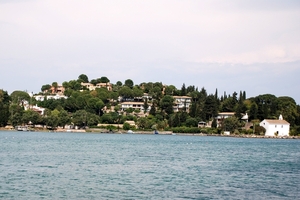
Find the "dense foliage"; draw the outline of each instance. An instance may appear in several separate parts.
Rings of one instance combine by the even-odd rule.
[[[166,86],[159,82],[152,83],[152,82],[136,84],[130,79],[125,80],[124,84],[120,81],[112,85],[111,91],[104,87],[96,87],[95,90],[90,90],[80,83],[89,83],[95,86],[100,83],[110,84],[110,80],[106,77],[97,78],[90,81],[86,74],[80,74],[77,80],[72,80],[63,82],[64,94],[67,98],[54,99],[48,97],[58,92],[59,85],[55,81],[51,84],[46,84],[42,86],[40,95],[45,95],[46,98],[42,101],[38,101],[23,91],[15,91],[9,96],[5,90],[0,90],[0,126],[4,126],[8,124],[14,125],[27,124],[30,122],[33,126],[37,124],[45,125],[49,128],[55,129],[58,126],[63,127],[70,124],[80,127],[94,127],[98,124],[124,124],[124,130],[133,129],[126,121],[134,121],[139,129],[144,130],[158,129],[163,130],[171,130],[175,132],[192,132],[199,133],[205,131],[198,128],[198,122],[202,121],[207,122],[211,122],[211,129],[205,129],[206,132],[213,133],[219,133],[222,131],[227,130],[232,132],[237,131],[245,133],[252,132],[241,130],[241,127],[245,126],[245,122],[240,120],[243,114],[248,113],[249,117],[249,121],[260,121],[264,119],[277,119],[281,113],[292,127],[291,134],[297,134],[300,126],[300,106],[296,104],[295,100],[290,97],[277,97],[271,94],[265,94],[253,97],[247,99],[245,91],[238,93],[218,95],[218,90],[213,94],[208,94],[204,87],[199,90],[194,86],[186,86],[185,84],[179,89],[172,85]],[[144,112],[141,117],[139,111],[129,108],[121,111],[120,102],[129,101],[143,102],[143,106],[146,110],[151,107],[149,112]],[[174,112],[174,96],[190,96],[192,101],[190,106],[182,108],[178,112]],[[223,121],[221,126],[217,127],[215,118],[219,112],[235,112],[235,117],[229,118]],[[43,116],[32,110],[24,110],[24,102],[41,107],[46,109]],[[259,134],[264,130],[258,127],[253,132]],[[143,98],[143,93],[147,93],[149,98]]]

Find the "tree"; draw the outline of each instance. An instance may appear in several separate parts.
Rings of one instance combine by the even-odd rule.
[[[218,113],[218,104],[214,96],[214,94],[213,96],[212,94],[208,96],[205,101],[203,111],[204,109],[205,115],[205,119],[208,120],[213,117],[217,115]]]
[[[111,81],[106,77],[105,76],[101,77],[99,80],[98,78],[99,82],[100,83],[108,83]]]
[[[142,92],[144,91],[136,86],[134,86],[132,90],[132,93],[133,97],[142,97],[144,93]]]
[[[75,112],[72,116],[72,122],[73,122],[75,126],[82,127],[88,126],[87,125],[87,115],[88,115],[86,111],[84,110],[79,110]]]
[[[77,109],[78,111],[78,107],[76,103],[76,99],[72,96],[70,97],[67,99],[66,98],[64,109],[67,111],[72,113],[76,111]]]
[[[185,96],[187,92],[186,89],[184,82],[181,89],[181,96]]]
[[[254,98],[254,102],[256,103],[258,107],[257,118],[261,120],[266,119],[273,119],[278,118],[276,111],[277,111],[277,97],[271,94],[262,94],[264,95],[260,95]]]
[[[124,99],[128,99],[133,98],[133,93],[131,89],[129,89],[131,88],[127,86],[123,86],[119,91],[119,95],[123,97]]]
[[[278,106],[277,111],[277,115],[278,117],[281,113],[285,120],[287,120],[290,124],[292,126],[294,126],[296,121],[296,119],[298,115],[297,110],[297,106],[295,101],[293,98],[285,96],[281,97],[278,97],[277,100],[277,104]]]
[[[0,90],[0,127],[2,126],[6,126],[8,122],[9,118],[9,104],[10,98],[7,92],[7,91]]]
[[[47,85],[43,85],[41,88],[42,93],[43,92],[48,91],[51,89],[51,85],[49,84],[45,84]]]
[[[146,117],[142,117],[138,119],[137,124],[139,128],[144,130],[147,125],[147,118]]]
[[[186,94],[190,94],[191,92],[195,92],[195,86],[188,86],[186,89]]]
[[[156,112],[156,109],[155,104],[152,104],[151,108],[150,109],[149,114],[155,116]]]
[[[236,106],[235,111],[235,116],[240,119],[242,117],[242,113],[245,113],[247,109],[247,108],[242,99],[243,98],[241,98]]]
[[[63,110],[61,110],[58,115],[59,121],[58,120],[58,125],[63,127],[64,129],[65,125],[66,125],[70,123],[71,123],[71,118],[67,111]]]
[[[232,98],[234,97],[229,97],[225,99],[224,100],[222,104],[221,109],[223,112],[234,112],[236,104],[236,99]]]
[[[174,95],[175,91],[177,90],[175,86],[173,85],[168,85],[170,86],[166,86],[164,91],[165,93],[165,95],[172,95],[170,96]]]
[[[97,85],[98,81],[95,79],[93,79],[89,82],[95,86]]]
[[[89,80],[87,75],[83,74],[81,74],[80,76],[79,74],[78,80],[79,82],[88,83],[89,83]]]
[[[148,101],[147,97],[144,101],[143,109],[144,107],[144,113],[146,113],[149,107]]]
[[[24,112],[22,118],[22,122],[25,124],[32,124],[33,126],[37,124],[41,121],[41,117],[40,114],[30,109],[25,111]]]
[[[188,118],[185,123],[186,126],[189,127],[198,127],[198,121],[194,118]]]
[[[124,86],[126,86],[132,89],[134,85],[133,81],[130,79],[126,79],[128,80],[125,80]]]
[[[162,88],[158,86],[154,86],[154,88],[150,91],[150,95],[151,93],[153,97],[154,98],[159,101],[161,99],[162,95]]]
[[[241,124],[238,119],[239,118],[233,117],[229,117],[225,119],[224,119],[222,127],[224,131],[228,131],[233,132],[234,130],[239,128],[240,126],[241,128]]]
[[[167,114],[171,114],[175,111],[173,111],[173,106],[174,98],[172,96],[168,95],[167,95],[163,97],[160,102],[160,106],[161,110],[166,112]]]
[[[122,86],[122,82],[121,81],[117,81],[116,84],[117,86],[121,87]]]
[[[126,130],[130,130],[130,128],[131,128],[129,123],[125,122],[123,125],[123,129]]]
[[[46,124],[49,128],[50,126],[52,130],[56,129],[59,123],[59,113],[60,113],[59,111],[55,109],[56,110],[51,111],[50,114],[51,115],[47,115],[46,120]]]
[[[13,91],[10,96],[10,97],[12,101],[12,103],[19,104],[19,105],[24,103],[25,101],[29,102],[30,100],[30,96],[27,92],[21,91],[15,90],[17,91]]]
[[[249,114],[249,120],[257,119],[258,107],[256,103],[254,102],[252,102],[250,107]]]
[[[87,113],[87,126],[94,126],[98,125],[98,124],[100,121],[100,117],[98,115],[90,113]]]
[[[217,122],[216,118],[214,118],[211,125],[212,128],[217,128]]]
[[[101,114],[101,110],[105,105],[101,99],[95,98],[90,98],[87,103],[87,107],[91,112],[92,113],[96,114],[100,116]]]

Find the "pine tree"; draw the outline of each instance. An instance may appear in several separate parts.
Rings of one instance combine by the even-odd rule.
[[[184,82],[181,89],[181,96],[185,96],[187,92]]]

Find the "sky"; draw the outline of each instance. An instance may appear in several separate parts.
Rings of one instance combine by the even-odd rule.
[[[210,95],[218,88],[218,94],[246,91],[247,98],[265,94],[272,94],[276,96],[289,96],[295,99],[296,103],[300,104],[300,19],[300,0],[294,0],[178,0],[86,0],[0,0],[0,88],[10,93],[16,90],[27,91],[37,93],[41,91],[42,85],[62,82],[77,79],[80,74],[86,74],[90,80],[106,76],[113,83],[130,79],[136,84],[144,82],[161,82],[167,85],[173,85],[180,89],[184,83],[186,87],[192,85],[200,89],[204,87]]]

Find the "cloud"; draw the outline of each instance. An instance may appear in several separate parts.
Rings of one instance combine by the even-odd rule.
[[[117,0],[107,1],[51,0],[39,1],[33,0],[21,1],[0,1],[0,68],[9,76],[23,77],[20,71],[27,70],[31,74],[29,79],[39,78],[38,84],[57,82],[77,78],[79,74],[85,73],[92,78],[106,76],[113,81],[124,80],[131,77],[135,82],[154,81],[160,81],[179,86],[184,82],[193,84],[208,85],[213,88],[220,84],[230,88],[234,82],[229,81],[231,76],[248,78],[249,76],[255,78],[258,73],[264,74],[265,70],[273,74],[284,74],[288,73],[292,76],[300,67],[290,63],[298,63],[300,59],[300,4],[298,0],[277,1],[279,0],[245,1],[233,0],[229,1],[207,0],[202,1],[192,0],[183,1],[177,0],[143,1],[133,0],[125,1]],[[270,74],[268,80],[258,82],[262,85],[270,80]],[[228,84],[223,84],[221,80],[228,80]],[[26,88],[32,87],[29,80]],[[7,86],[2,78],[1,85]]]

